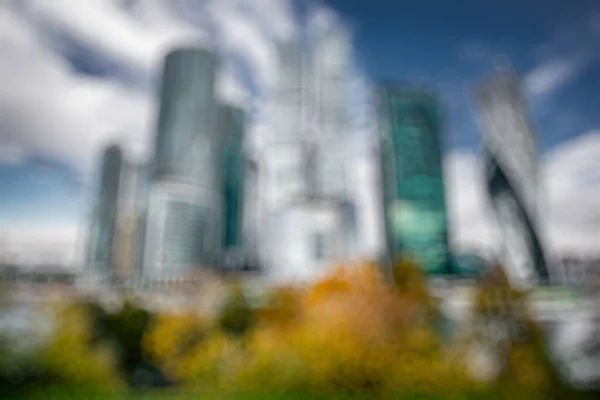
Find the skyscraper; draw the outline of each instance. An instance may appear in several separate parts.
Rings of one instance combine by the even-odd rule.
[[[525,112],[525,107],[518,77],[513,71],[506,69],[498,72],[490,79],[482,83],[476,90],[476,100],[480,110],[480,121],[483,133],[484,161],[488,190],[493,207],[504,235],[503,263],[509,276],[514,283],[525,285],[548,281],[549,275],[538,230],[537,199],[538,181],[536,151],[531,128]]]
[[[427,272],[437,274],[450,272],[444,183],[442,164],[441,121],[439,102],[433,94],[423,90],[387,85],[381,85],[378,91],[378,127],[380,139],[381,180],[383,195],[383,209],[386,244],[389,257],[394,260],[400,257],[411,257]]]
[[[214,167],[218,164],[213,159],[218,155],[215,151],[217,146],[215,129],[217,105],[214,96],[214,86],[216,70],[218,65],[216,56],[207,50],[192,48],[180,48],[172,51],[166,55],[163,72],[158,123],[156,137],[152,179],[157,180],[165,178],[212,188],[217,186],[220,177]]]
[[[227,106],[223,106],[223,125],[222,132],[227,138],[227,145],[225,146],[224,189],[224,244],[225,248],[239,248],[243,245],[244,193],[246,162],[243,145],[244,123],[244,111],[238,108]]]
[[[177,279],[185,275],[194,267],[214,263],[220,252],[222,243],[222,218],[223,136],[219,132],[219,109],[214,96],[214,86],[217,61],[215,54],[202,49],[182,48],[170,52],[165,59],[154,157],[151,168],[144,234],[142,276],[147,281]]]
[[[347,82],[349,47],[345,30],[336,25],[316,33],[310,47],[298,40],[279,44],[280,71],[273,98],[276,118],[273,127],[273,135],[265,148],[261,173],[267,176],[265,224],[261,236],[265,238],[263,245],[267,249],[261,252],[265,266],[275,277],[284,279],[323,271],[325,266],[344,259],[345,249],[344,223],[343,217],[350,214],[349,207],[345,207],[344,167],[345,103],[344,89]]]
[[[309,106],[311,117],[314,118],[314,132],[316,171],[316,180],[318,195],[325,196],[343,198],[348,195],[345,187],[346,175],[344,157],[345,157],[344,146],[347,140],[348,128],[346,114],[347,91],[351,54],[350,34],[341,24],[332,24],[326,28],[320,30],[316,33],[311,67],[312,77]]]
[[[123,153],[118,145],[110,145],[104,150],[100,170],[100,178],[90,220],[87,256],[87,268],[95,275],[104,279],[110,278],[116,261],[116,246],[115,246],[117,231],[118,214],[123,173]]]
[[[267,175],[266,179],[269,183],[265,195],[265,207],[270,211],[274,212],[284,206],[292,199],[304,196],[307,191],[305,154],[307,149],[306,96],[307,85],[306,60],[304,48],[300,41],[292,40],[277,45],[280,67],[277,81],[272,96],[273,121],[271,135],[267,140],[268,150],[263,153],[263,167],[260,172]]]
[[[145,166],[125,160],[123,162],[117,217],[116,251],[117,255],[114,269],[115,274],[115,278],[122,282],[129,281],[134,275],[138,261],[138,243],[140,232],[140,196],[145,184]]]

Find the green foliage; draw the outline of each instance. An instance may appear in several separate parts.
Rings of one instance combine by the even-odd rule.
[[[93,335],[93,322],[86,307],[77,304],[66,307],[58,312],[57,329],[51,341],[39,351],[34,361],[36,369],[40,371],[48,379],[55,382],[74,385],[83,385],[93,387],[117,387],[121,385],[113,348],[108,344],[99,344],[93,347],[89,346]]]
[[[132,374],[135,369],[141,365],[144,361],[141,345],[142,338],[149,324],[151,317],[150,313],[144,309],[136,306],[130,301],[126,301],[119,312],[112,314],[108,314],[106,321],[107,332],[112,342],[116,344],[119,360],[119,364],[124,373],[128,375]]]
[[[233,284],[230,291],[217,317],[218,325],[224,332],[238,336],[244,335],[254,324],[256,319],[254,311],[251,307],[243,288],[238,284]]]
[[[92,321],[93,328],[90,343],[93,346],[109,344],[113,347],[115,351],[120,372],[128,380],[135,370],[145,364],[141,343],[142,338],[150,323],[152,316],[146,309],[138,306],[131,300],[126,300],[117,312],[108,312],[100,305],[94,302],[89,301],[82,303],[89,314]]]

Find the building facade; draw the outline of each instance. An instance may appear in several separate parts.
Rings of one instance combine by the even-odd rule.
[[[513,71],[507,69],[499,71],[476,89],[475,96],[479,111],[483,140],[484,152],[483,156],[489,196],[503,234],[503,264],[509,277],[514,284],[525,285],[548,282],[549,272],[538,227],[538,171],[535,144],[531,127],[526,115],[524,102],[518,77]]]
[[[442,274],[450,272],[448,233],[442,160],[441,123],[440,106],[435,96],[431,93],[423,90],[381,84],[377,92],[378,110],[378,127],[380,142],[380,163],[385,237],[388,259],[395,260],[401,257],[413,258],[427,273]]]
[[[348,127],[347,121],[348,81],[351,57],[351,40],[349,32],[342,25],[333,24],[325,29],[319,31],[315,36],[314,50],[311,65],[312,79],[310,89],[310,117],[314,118],[314,126],[315,160],[317,193],[322,196],[343,198],[347,197],[345,161],[345,145],[347,141]]]
[[[220,131],[220,108],[215,99],[214,84],[218,65],[216,55],[203,49],[183,48],[169,52],[165,60],[154,155],[151,167],[144,222],[141,273],[142,283],[183,277],[196,267],[214,264],[219,257],[222,245],[223,193],[222,186],[223,172],[224,136]]]
[[[223,124],[222,132],[227,138],[224,159],[223,200],[224,232],[223,243],[226,254],[233,256],[243,256],[245,244],[244,238],[245,218],[245,186],[246,170],[248,166],[244,148],[244,136],[245,114],[243,110],[235,107],[222,106]],[[243,260],[233,260],[238,263]]]
[[[113,272],[117,259],[117,231],[119,212],[123,181],[123,153],[120,147],[116,145],[110,145],[104,150],[100,167],[99,182],[90,217],[86,267],[91,274],[98,278],[109,279]]]
[[[261,157],[261,180],[266,183],[262,187],[264,210],[260,235],[264,240],[261,246],[260,257],[267,273],[274,277],[313,276],[327,267],[345,259],[354,235],[344,230],[356,227],[354,210],[346,192],[345,149],[347,128],[346,119],[346,87],[348,83],[350,51],[350,36],[342,26],[335,24],[315,32],[304,43],[298,40],[280,44],[278,48],[280,71],[273,95],[274,122],[271,136]]]
[[[124,159],[123,164],[117,214],[116,237],[116,258],[113,277],[120,282],[124,282],[128,281],[134,277],[138,260],[138,241],[140,233],[140,197],[144,188],[146,170],[145,165],[135,163]]]
[[[291,203],[284,209],[271,215],[269,227],[263,238],[269,250],[268,259],[266,266],[269,277],[275,282],[295,282],[314,279],[327,272],[332,267],[345,261],[343,219],[342,209],[338,203],[324,199],[307,201],[300,200],[295,203]]]

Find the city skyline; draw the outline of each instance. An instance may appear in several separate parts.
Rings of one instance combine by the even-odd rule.
[[[0,170],[3,199],[0,203],[0,220],[14,252],[24,254],[35,243],[46,243],[37,251],[48,254],[48,249],[72,249],[81,229],[92,180],[91,165],[97,164],[100,146],[120,135],[136,150],[151,135],[152,105],[155,91],[147,89],[156,79],[156,62],[172,44],[166,35],[156,46],[145,44],[146,31],[139,31],[139,19],[148,18],[152,7],[174,28],[173,38],[189,42],[188,34],[197,37],[194,41],[215,47],[226,56],[224,71],[218,78],[219,96],[250,99],[252,137],[258,143],[267,118],[261,103],[263,90],[269,86],[276,69],[269,53],[242,44],[254,38],[270,46],[273,38],[286,37],[298,27],[295,8],[278,1],[268,17],[243,12],[227,2],[215,3],[212,16],[220,27],[208,29],[198,20],[190,22],[179,16],[168,16],[166,5],[158,1],[142,4],[137,15],[108,2],[89,21],[97,21],[111,13],[124,17],[113,22],[126,32],[142,32],[119,42],[99,37],[92,24],[82,25],[62,7],[27,1],[20,8],[9,2],[1,7],[10,22],[6,29],[20,38],[0,56],[21,63],[29,53],[39,58],[38,69],[28,70],[34,80],[23,79],[19,72],[5,71],[11,83],[1,104],[7,123],[2,133],[2,163]],[[488,211],[482,205],[482,180],[470,170],[481,161],[474,153],[479,143],[469,141],[474,123],[461,91],[469,89],[471,80],[463,78],[466,74],[476,80],[490,67],[490,53],[508,53],[524,80],[543,150],[542,175],[548,195],[542,208],[548,208],[553,216],[545,222],[557,249],[592,249],[598,239],[597,162],[599,121],[589,112],[594,104],[594,78],[598,73],[596,53],[588,54],[583,41],[581,50],[565,51],[565,43],[575,37],[593,38],[597,31],[592,20],[583,15],[566,15],[560,23],[577,32],[553,36],[560,28],[549,23],[551,17],[528,5],[515,32],[532,48],[547,45],[538,56],[518,57],[527,50],[522,46],[494,46],[502,32],[498,24],[481,37],[481,43],[456,40],[448,51],[456,52],[451,66],[462,71],[460,79],[429,78],[442,92],[442,101],[450,117],[449,147],[445,153],[450,172],[449,191],[450,230],[457,231],[458,245],[488,247],[495,241]],[[410,78],[408,68],[426,74],[444,62],[427,63],[419,57],[406,57],[406,61],[398,59],[394,49],[406,49],[407,55],[419,53],[402,45],[411,35],[405,34],[408,27],[377,33],[372,24],[373,14],[386,12],[385,6],[357,18],[358,6],[352,2],[337,7],[355,28],[355,48],[361,57],[354,80],[356,91],[394,70],[395,78]],[[362,186],[371,186],[372,168],[362,152],[364,126],[354,121],[350,143],[356,150],[355,167]],[[53,94],[66,93],[47,103],[41,98],[26,105],[31,85],[47,81]],[[39,20],[54,24],[66,35],[62,39],[44,35],[46,25],[35,23]],[[377,246],[377,229],[368,224],[372,233],[360,239],[370,250]],[[240,18],[252,34],[239,36],[230,21]],[[412,24],[410,28],[432,43],[432,33]],[[279,22],[263,28],[255,22],[270,18]],[[495,10],[504,16],[513,6],[498,6]],[[358,193],[364,203],[372,202],[366,190]],[[424,15],[417,7],[411,11],[417,20]],[[326,21],[332,11],[322,11],[320,19]],[[369,219],[361,209],[359,220]],[[356,112],[353,118],[360,121],[362,112]],[[66,36],[79,41],[62,42]],[[164,26],[155,20],[149,26]],[[471,31],[481,26],[472,22]],[[379,46],[368,46],[376,39]],[[132,76],[131,70],[144,72]],[[390,26],[385,20],[380,29]],[[481,6],[474,11],[484,14]],[[526,21],[534,26],[525,29]]]

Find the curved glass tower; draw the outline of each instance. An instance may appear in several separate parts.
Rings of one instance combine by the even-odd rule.
[[[476,100],[480,109],[480,118],[483,130],[484,161],[488,192],[502,231],[504,247],[503,262],[509,276],[514,283],[525,285],[548,282],[549,275],[537,224],[537,193],[538,185],[537,162],[532,130],[526,117],[524,103],[518,78],[515,73],[509,70],[502,70],[476,89]]]
[[[208,187],[216,187],[219,178],[215,166],[216,147],[220,144],[216,142],[215,126],[218,122],[215,118],[217,107],[214,97],[214,85],[217,66],[217,57],[207,50],[190,48],[172,50],[166,57],[164,65],[162,85],[153,170],[153,179],[170,178]]]
[[[181,48],[170,52],[165,59],[154,155],[150,175],[145,224],[142,275],[146,280],[155,281],[178,279],[190,272],[191,268],[214,263],[221,249],[222,235],[222,157],[224,141],[219,131],[220,109],[215,100],[214,91],[215,76],[218,62],[215,55],[207,50],[194,48]]]

